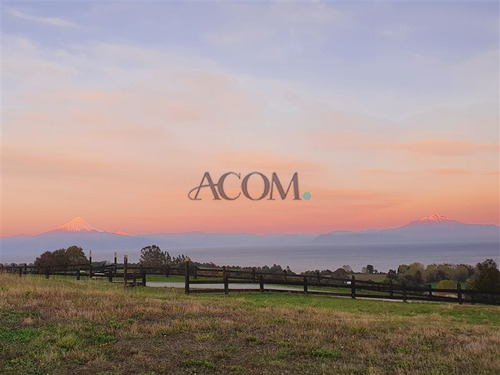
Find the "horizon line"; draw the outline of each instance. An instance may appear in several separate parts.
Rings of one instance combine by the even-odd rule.
[[[264,236],[279,235],[316,235],[327,234],[340,231],[356,233],[374,230],[385,230],[401,228],[414,222],[420,222],[424,219],[434,216],[441,216],[447,221],[473,225],[489,225],[499,227],[499,225],[493,223],[485,224],[472,223],[464,222],[448,218],[441,215],[437,215],[433,214],[422,218],[421,219],[411,220],[400,226],[379,228],[373,227],[369,227],[365,229],[352,230],[348,229],[336,229],[326,232],[272,232],[268,233],[246,232],[236,231],[238,232],[216,232],[196,230],[181,232],[161,232],[139,233],[134,234],[121,231],[109,231],[97,229],[86,231],[67,231],[54,229],[34,234],[22,233],[4,236],[0,236],[0,238],[8,238],[24,236],[29,237],[39,236],[53,232],[54,233],[100,233],[113,234],[128,237],[139,236],[162,235],[176,235],[200,233],[201,234],[223,234],[246,235]],[[81,218],[77,216],[68,222],[70,222],[76,218]]]

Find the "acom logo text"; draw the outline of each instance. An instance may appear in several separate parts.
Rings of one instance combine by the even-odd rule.
[[[213,200],[227,200],[231,201],[236,200],[242,196],[253,201],[259,201],[264,199],[269,200],[274,200],[279,199],[284,200],[290,197],[291,200],[309,200],[312,195],[308,192],[303,193],[301,198],[299,191],[299,177],[297,172],[294,173],[285,191],[285,189],[276,172],[272,172],[271,179],[264,174],[259,172],[252,172],[242,178],[241,173],[229,172],[222,174],[215,184],[209,172],[205,172],[199,185],[191,189],[188,194],[189,200],[203,200],[199,196],[201,189],[209,189],[213,197]],[[241,180],[241,185],[240,192],[229,196],[224,187],[225,181],[230,178]],[[258,178],[263,182],[262,190],[249,192],[249,184],[250,180],[257,181]]]

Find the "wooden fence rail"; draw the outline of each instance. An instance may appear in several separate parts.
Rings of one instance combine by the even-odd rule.
[[[79,281],[82,277],[95,278],[105,278],[110,282],[114,282],[116,278],[121,278],[123,283],[125,287],[134,286],[147,286],[147,275],[161,275],[167,277],[171,275],[185,275],[182,268],[169,266],[159,267],[143,267],[139,265],[129,265],[127,257],[125,255],[123,264],[117,264],[115,259],[115,264],[103,264],[99,265],[88,263],[57,267],[48,267],[29,265],[8,266],[0,265],[0,272],[12,273],[20,276],[31,274],[44,275],[47,279],[51,276],[69,276],[74,277]]]
[[[225,268],[200,268],[193,266],[186,262],[185,269],[185,293],[206,293],[253,292],[277,292],[300,293],[312,295],[341,296],[354,298],[367,298],[380,299],[452,302],[461,304],[468,303],[500,304],[500,293],[485,293],[473,290],[463,290],[459,282],[456,289],[436,289],[438,288],[408,286],[404,283],[399,285],[392,282],[386,283],[358,280],[353,276],[349,278],[337,278],[316,274],[311,275],[297,274],[280,274],[250,270],[233,270]],[[229,284],[258,284],[259,288],[229,288]],[[199,285],[201,284],[221,284],[222,288],[191,288],[191,285]],[[194,274],[203,280],[192,280],[190,276]]]
[[[355,298],[365,298],[424,301],[439,301],[459,303],[479,303],[500,305],[500,293],[485,293],[473,290],[462,289],[461,284],[457,282],[457,289],[437,289],[430,286],[424,287],[408,286],[404,283],[400,285],[392,282],[387,283],[359,280],[354,277],[348,278],[338,278],[317,274],[293,274],[285,271],[281,274],[258,271],[254,268],[249,270],[222,268],[197,267],[186,261],[184,267],[165,266],[161,267],[144,267],[140,265],[128,264],[128,259],[125,255],[123,264],[118,264],[115,257],[113,264],[96,264],[86,263],[61,267],[43,267],[24,264],[15,266],[0,265],[0,272],[7,272],[22,276],[28,274],[46,275],[47,279],[51,276],[67,276],[74,277],[79,281],[82,277],[93,278],[104,278],[111,282],[119,282],[127,286],[147,286],[147,275],[160,275],[168,277],[172,275],[181,275],[185,278],[185,293],[207,293],[252,292],[277,292],[300,293],[312,295],[339,296]],[[191,288],[191,285],[200,285],[204,284],[220,284],[221,288]],[[239,285],[256,284],[256,288],[229,288],[233,284]]]

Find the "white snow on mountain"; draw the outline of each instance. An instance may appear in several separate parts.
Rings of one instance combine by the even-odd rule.
[[[52,232],[104,232],[92,226],[83,219],[80,217],[75,217],[75,218],[68,222],[54,229]]]

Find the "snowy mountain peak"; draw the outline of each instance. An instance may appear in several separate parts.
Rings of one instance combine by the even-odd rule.
[[[429,216],[420,218],[419,220],[415,220],[400,228],[428,228],[428,229],[432,228],[441,230],[445,227],[461,227],[465,225],[470,225],[454,220],[450,219],[442,215],[433,214]]]
[[[434,215],[420,218],[422,219],[417,220],[422,223],[427,222],[439,222],[448,221],[450,220],[446,217],[441,215],[434,214]]]
[[[94,227],[89,224],[83,219],[80,217],[75,217],[75,218],[68,222],[54,229],[54,231],[71,232],[102,232],[102,231]]]

